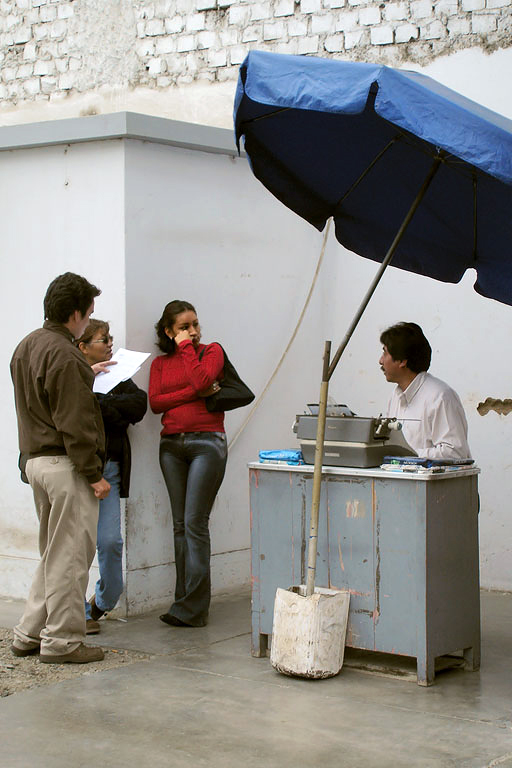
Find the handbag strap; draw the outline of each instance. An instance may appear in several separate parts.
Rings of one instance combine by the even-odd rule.
[[[227,363],[229,364],[229,359],[226,354],[225,350],[220,343],[216,342],[211,342],[218,344],[221,348],[223,352],[224,361],[224,365],[223,368],[225,368]],[[206,349],[206,345],[199,353],[198,360],[199,358],[200,362]]]

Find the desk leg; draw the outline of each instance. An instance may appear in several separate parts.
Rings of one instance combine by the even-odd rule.
[[[434,684],[435,676],[435,657],[426,656],[428,657],[417,657],[417,684],[423,686],[430,686]]]
[[[257,627],[253,627],[252,634],[252,657],[264,657],[267,655],[268,643],[268,635],[259,633],[259,626],[255,626]]]
[[[463,650],[464,666],[465,671],[477,671],[480,667],[480,644],[479,642],[472,646]]]

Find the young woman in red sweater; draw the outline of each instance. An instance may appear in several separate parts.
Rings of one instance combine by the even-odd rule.
[[[161,621],[174,626],[204,626],[207,622],[210,599],[210,551],[209,518],[213,503],[224,476],[227,457],[227,448],[223,413],[210,413],[205,406],[205,398],[219,389],[224,362],[222,347],[218,343],[200,344],[201,333],[196,311],[190,303],[176,300],[167,304],[156,327],[159,347],[164,354],[154,360],[151,367],[149,389],[149,402],[154,413],[162,413],[162,428],[160,446],[160,464],[169,495],[173,520],[176,573],[175,599],[168,612],[160,616]]]

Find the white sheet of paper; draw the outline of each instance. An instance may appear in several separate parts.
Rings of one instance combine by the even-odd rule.
[[[96,393],[106,394],[121,382],[131,378],[140,368],[151,353],[133,351],[121,348],[113,355],[112,360],[116,360],[117,364],[109,368],[108,372],[96,374],[92,390]]]

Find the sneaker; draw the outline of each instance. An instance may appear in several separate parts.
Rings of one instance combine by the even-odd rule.
[[[86,635],[91,635],[100,633],[100,626],[99,622],[93,619],[90,619],[86,620]]]
[[[11,651],[15,656],[20,657],[24,657],[36,654],[40,652],[40,644],[28,645],[15,645],[14,642],[11,646]]]
[[[57,656],[40,653],[40,663],[58,664],[71,663],[88,663],[104,660],[104,651],[99,647],[90,647],[81,643],[78,647],[70,653]]]
[[[105,612],[98,608],[95,601],[95,595],[93,594],[89,599],[89,603],[91,607],[91,614],[92,618],[96,621],[103,616]]]

